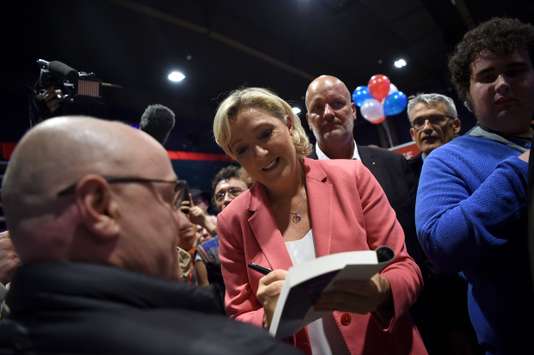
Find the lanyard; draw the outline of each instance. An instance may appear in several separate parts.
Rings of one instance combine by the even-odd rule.
[[[505,144],[512,148],[521,152],[525,152],[529,149],[511,141],[495,133],[490,132],[480,126],[476,126],[466,133],[468,134],[466,135],[478,137],[483,137],[495,141]]]

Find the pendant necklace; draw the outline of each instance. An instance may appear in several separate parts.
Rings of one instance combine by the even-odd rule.
[[[302,217],[300,213],[298,212],[289,212],[290,216],[290,221],[295,224],[298,224],[302,219]]]

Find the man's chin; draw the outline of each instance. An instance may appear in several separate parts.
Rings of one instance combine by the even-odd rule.
[[[333,129],[329,131],[322,134],[322,141],[331,143],[329,142],[335,143],[341,140],[345,140],[347,136],[351,134],[344,129]]]
[[[436,142],[430,143],[422,143],[420,147],[420,151],[423,153],[428,155],[429,154],[435,149],[441,146],[442,145],[441,142],[437,141]]]

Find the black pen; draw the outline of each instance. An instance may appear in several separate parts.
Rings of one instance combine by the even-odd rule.
[[[250,268],[264,275],[266,275],[272,271],[272,270],[257,264],[253,263],[249,263],[248,266]]]

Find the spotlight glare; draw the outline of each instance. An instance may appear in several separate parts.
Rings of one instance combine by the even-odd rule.
[[[295,115],[299,115],[297,114],[301,113],[301,109],[299,107],[295,106],[291,108],[293,109],[292,110]]]
[[[394,61],[394,66],[399,69],[400,69],[406,66],[407,64],[406,60],[404,58],[400,58]]]
[[[171,71],[168,75],[168,77],[167,77],[169,81],[176,83],[183,81],[186,77],[181,71]]]

